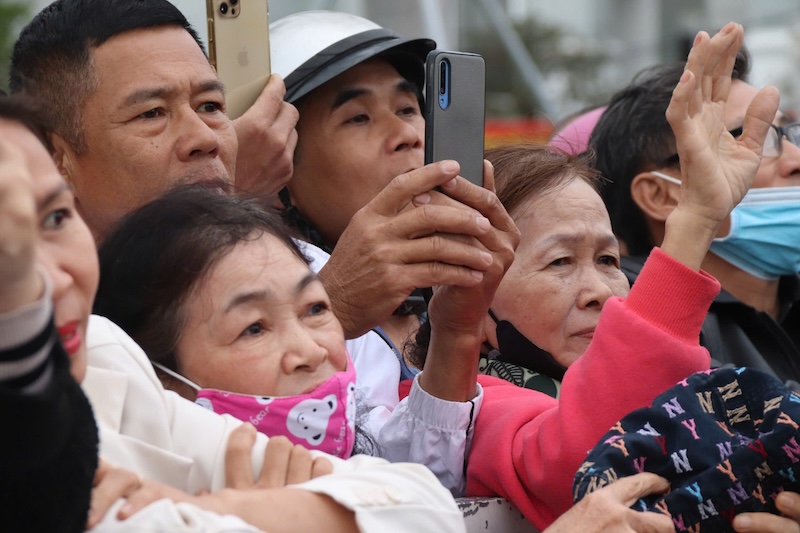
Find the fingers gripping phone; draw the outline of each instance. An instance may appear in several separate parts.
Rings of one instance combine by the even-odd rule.
[[[209,61],[216,70],[218,78],[225,84],[228,115],[232,118],[238,118],[255,102],[266,84],[270,71],[268,0],[206,0],[206,8],[208,32]]]
[[[481,55],[459,52],[432,50],[426,58],[425,147],[425,164],[446,159],[456,160],[460,166],[460,175],[478,185],[483,186],[484,133],[485,121],[485,63]]]

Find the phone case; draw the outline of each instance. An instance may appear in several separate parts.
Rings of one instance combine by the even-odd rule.
[[[207,0],[206,7],[207,11],[209,60],[216,70],[218,77],[226,86],[229,117],[236,118],[246,111],[257,98],[266,83],[270,73],[268,0]]]
[[[484,130],[485,124],[485,62],[479,54],[434,50],[429,53],[426,62],[426,106],[425,163],[449,159],[457,160],[461,168],[460,175],[477,185],[483,185]]]

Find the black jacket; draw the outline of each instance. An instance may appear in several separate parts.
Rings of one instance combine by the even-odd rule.
[[[741,302],[723,289],[714,300],[701,330],[700,343],[709,350],[712,360],[712,367],[724,366],[749,367],[758,369],[775,376],[796,392],[800,392],[800,276],[781,277],[779,289],[780,313],[778,322],[766,313],[757,310]],[[622,257],[621,268],[633,285],[644,263],[645,257]]]

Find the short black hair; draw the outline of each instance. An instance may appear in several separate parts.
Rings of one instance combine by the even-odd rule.
[[[62,137],[79,153],[86,150],[81,118],[85,102],[96,86],[97,81],[92,68],[91,51],[116,35],[136,29],[169,26],[183,27],[206,53],[201,40],[180,10],[167,0],[58,0],[42,9],[22,31],[14,47],[11,59],[9,86],[13,93],[24,92],[35,98],[52,123],[53,131]]]
[[[670,159],[677,152],[674,134],[665,116],[672,94],[684,70],[685,62],[652,67],[637,74],[630,84],[615,94],[592,132],[590,144],[595,153],[595,166],[608,181],[602,189],[601,193],[609,212],[614,233],[627,244],[629,255],[647,255],[655,244],[651,236],[643,214],[632,198],[630,188],[634,177],[642,171],[659,166]],[[749,67],[749,56],[744,47],[737,55],[731,79],[745,81]],[[678,164],[677,159],[670,164]]]

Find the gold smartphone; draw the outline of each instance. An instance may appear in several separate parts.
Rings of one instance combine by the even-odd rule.
[[[254,103],[266,84],[270,71],[268,0],[206,0],[209,59],[219,78],[225,84],[228,116],[233,119],[239,117]]]

